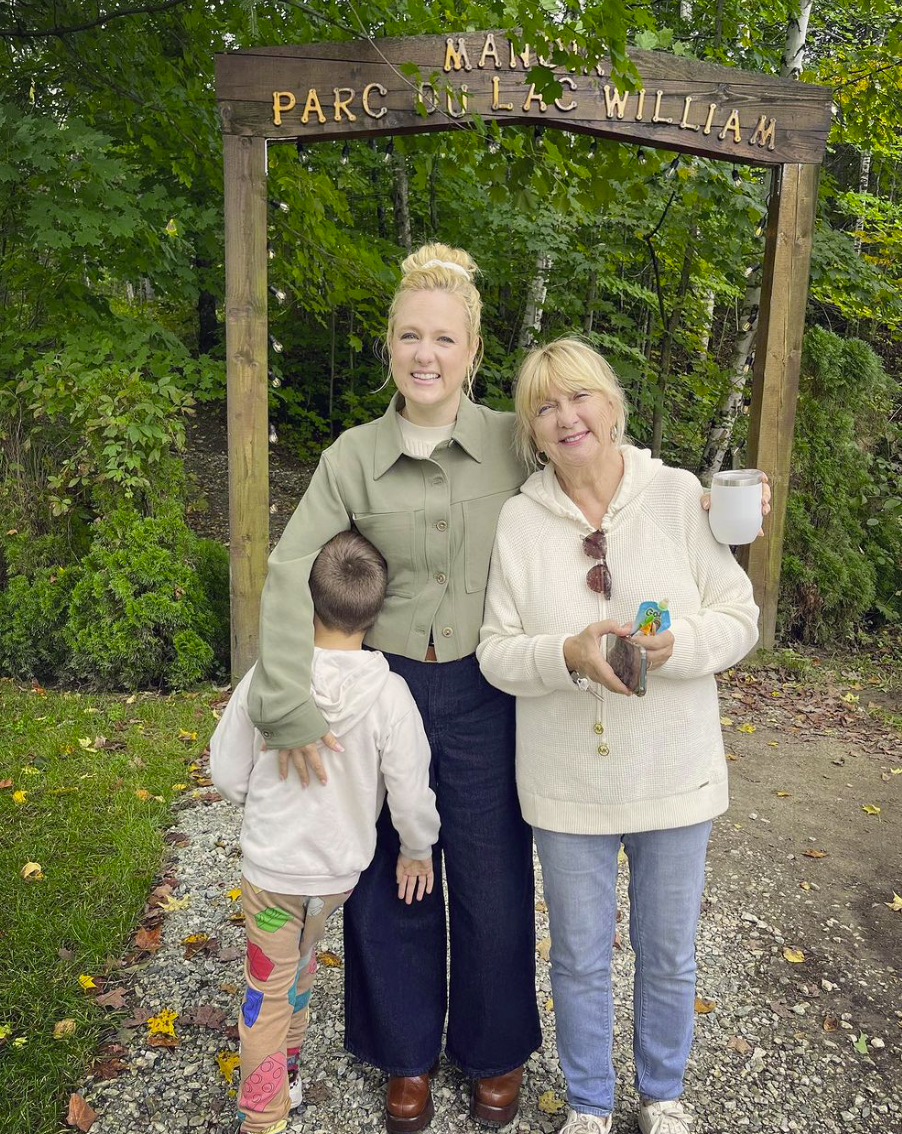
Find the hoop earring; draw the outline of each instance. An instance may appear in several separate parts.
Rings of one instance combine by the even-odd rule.
[[[612,424],[610,431],[610,439],[613,444],[617,444],[618,440],[618,434],[616,426]]]
[[[542,451],[535,451],[535,458],[536,462],[539,466],[543,468],[547,465],[548,461],[547,455]]]

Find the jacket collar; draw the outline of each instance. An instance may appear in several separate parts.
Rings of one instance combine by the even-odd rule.
[[[377,479],[387,472],[404,453],[403,442],[397,416],[404,403],[403,397],[397,391],[393,396],[385,413],[377,422],[374,461],[374,478]],[[460,405],[451,440],[459,445],[475,461],[482,463],[484,444],[484,424],[479,408],[466,394],[462,394]]]

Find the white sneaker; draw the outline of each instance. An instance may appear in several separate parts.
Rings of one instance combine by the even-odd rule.
[[[566,1122],[558,1134],[610,1134],[612,1127],[612,1116],[601,1117],[583,1113],[579,1113],[571,1109]]]
[[[289,1072],[288,1082],[289,1092],[290,1110],[294,1110],[300,1108],[303,1104],[303,1091],[302,1080],[299,1071]]]
[[[690,1124],[696,1119],[683,1108],[681,1101],[677,1100],[641,1102],[638,1115],[641,1134],[688,1134]]]

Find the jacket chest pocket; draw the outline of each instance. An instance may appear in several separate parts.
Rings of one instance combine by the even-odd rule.
[[[378,549],[386,561],[388,572],[387,594],[402,597],[412,597],[415,589],[414,580],[415,572],[413,532],[414,528],[414,513],[407,512],[368,513],[352,513],[352,520],[357,530]]]
[[[499,514],[505,502],[520,490],[516,488],[462,502],[464,534],[465,582],[466,592],[473,593],[485,590]]]

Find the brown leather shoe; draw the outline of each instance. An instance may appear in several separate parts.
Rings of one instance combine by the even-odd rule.
[[[523,1076],[523,1066],[502,1075],[480,1079],[473,1082],[471,1094],[470,1116],[483,1125],[496,1128],[504,1126],[513,1120],[518,1111],[520,1090]]]
[[[389,1134],[410,1134],[426,1129],[434,1115],[434,1108],[430,1086],[430,1072],[415,1076],[389,1076],[386,1094],[385,1112],[386,1128]]]

